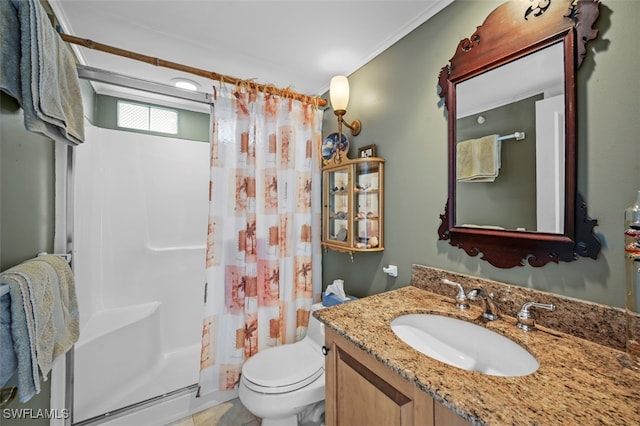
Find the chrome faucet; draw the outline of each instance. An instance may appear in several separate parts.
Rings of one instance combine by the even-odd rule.
[[[455,297],[456,302],[455,306],[461,310],[465,310],[469,308],[468,300],[463,287],[461,284],[452,281],[445,278],[446,279],[442,279],[442,283],[449,285],[455,286],[459,289]]]
[[[546,304],[534,302],[525,302],[517,314],[517,327],[525,331],[535,330],[535,322],[533,317],[529,311],[531,307],[543,308],[552,311],[556,309],[556,306],[552,304]]]
[[[485,319],[492,321],[498,319],[500,316],[499,310],[493,299],[493,293],[487,294],[484,289],[480,288],[474,288],[467,293],[466,297],[470,300],[476,301],[480,299],[483,303],[484,311],[482,315]]]

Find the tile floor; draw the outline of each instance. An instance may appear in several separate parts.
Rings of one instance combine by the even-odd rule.
[[[191,416],[169,424],[168,426],[261,426],[261,420],[253,415],[243,406],[238,398],[218,405],[209,409],[197,413]]]

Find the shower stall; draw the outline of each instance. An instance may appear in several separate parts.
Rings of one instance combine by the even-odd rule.
[[[80,311],[80,338],[75,347],[73,371],[73,424],[131,424],[162,425],[235,397],[234,392],[221,392],[202,398],[195,397],[199,368],[205,274],[205,251],[208,203],[209,143],[99,128],[87,123],[85,144],[75,149],[74,267]]]

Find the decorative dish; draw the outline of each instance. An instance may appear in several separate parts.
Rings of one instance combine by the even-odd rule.
[[[322,158],[329,161],[338,150],[342,153],[347,153],[349,149],[349,141],[346,135],[342,134],[342,138],[341,139],[339,133],[335,132],[329,135],[323,140],[322,147]]]

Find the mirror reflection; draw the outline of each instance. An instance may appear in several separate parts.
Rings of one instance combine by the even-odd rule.
[[[564,217],[565,207],[565,130],[564,55],[562,41],[456,84],[456,151],[455,226],[563,234],[565,229]]]

